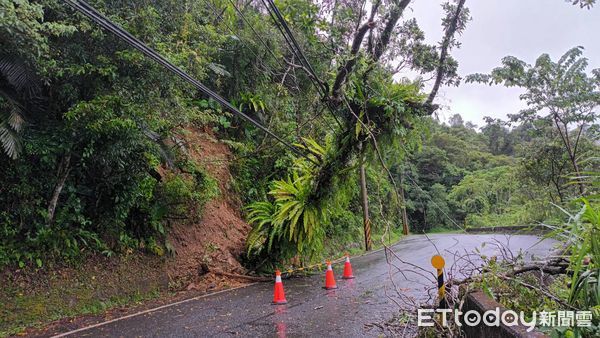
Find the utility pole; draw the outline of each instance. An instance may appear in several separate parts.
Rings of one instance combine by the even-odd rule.
[[[365,238],[365,250],[369,252],[372,248],[371,231],[371,224],[369,214],[368,197],[366,177],[365,166],[365,159],[362,141],[359,145],[360,153],[360,164],[359,169],[360,179],[361,199],[361,203],[363,211],[364,234]]]
[[[402,222],[403,228],[403,232],[404,236],[409,234],[408,219],[406,209],[406,204],[403,185],[404,185],[404,176],[403,172],[401,172],[400,179],[400,183],[399,190],[401,201]]]

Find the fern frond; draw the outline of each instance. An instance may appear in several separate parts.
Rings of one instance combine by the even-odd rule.
[[[0,142],[4,151],[12,160],[17,158],[21,148],[19,136],[17,134],[6,122],[0,122]]]
[[[33,72],[29,71],[29,67],[18,57],[15,55],[0,54],[0,76],[17,92],[23,92],[29,96],[36,96],[39,92],[40,89],[37,77]]]

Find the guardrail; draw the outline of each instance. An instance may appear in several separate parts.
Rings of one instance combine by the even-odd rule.
[[[467,228],[464,230],[468,233],[512,233],[535,234],[543,234],[547,233],[552,230],[542,225],[519,225],[517,226],[499,226],[487,227]]]

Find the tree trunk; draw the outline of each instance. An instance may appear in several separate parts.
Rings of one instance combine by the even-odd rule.
[[[569,132],[567,123],[563,122],[563,121],[557,113],[554,113],[554,121],[568,154],[570,160],[573,166],[575,174],[579,181],[578,185],[579,189],[581,195],[584,195],[586,191],[586,188],[584,183],[579,180],[581,176],[579,167],[577,159],[577,151],[576,146],[574,147],[569,137]],[[562,129],[559,124],[559,120],[563,124],[564,128],[564,135]],[[577,141],[579,140],[581,129],[578,134]]]
[[[444,70],[446,66],[446,60],[449,54],[449,50],[451,41],[456,31],[460,16],[464,6],[466,0],[459,0],[453,17],[452,17],[442,42],[439,61],[438,62],[435,81],[432,89],[425,103],[427,105],[432,105],[433,101],[437,94],[442,82],[444,75]]]
[[[48,211],[47,220],[47,226],[50,227],[54,220],[54,216],[57,205],[58,199],[63,188],[71,168],[70,167],[70,163],[71,155],[67,154],[61,158],[58,169],[57,178],[57,182],[54,189],[53,193],[48,206],[47,213]]]
[[[409,232],[408,219],[406,209],[406,205],[404,191],[403,185],[404,183],[403,175],[401,175],[401,179],[399,187],[399,193],[401,200],[402,223],[403,229],[403,234],[408,236]]]
[[[372,248],[371,231],[371,226],[369,214],[368,197],[366,178],[365,167],[365,161],[364,156],[361,151],[360,167],[359,169],[360,177],[361,199],[361,203],[363,211],[364,232],[365,238],[365,250],[369,252]],[[362,149],[362,142],[360,147]]]
[[[586,191],[585,185],[584,184],[581,180],[581,175],[579,167],[575,154],[574,154],[570,156],[571,161],[574,168],[577,179],[579,181],[578,185],[579,189],[581,195],[585,195]]]

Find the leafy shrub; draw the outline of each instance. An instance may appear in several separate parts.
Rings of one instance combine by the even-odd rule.
[[[50,260],[54,259],[73,260],[90,251],[110,253],[128,248],[141,248],[162,255],[165,232],[165,216],[193,214],[198,217],[206,201],[218,194],[217,184],[206,172],[187,162],[180,165],[186,174],[169,173],[160,183],[156,168],[160,165],[158,145],[146,136],[136,121],[140,111],[117,96],[106,95],[76,105],[65,114],[66,125],[41,132],[30,130],[25,132],[27,141],[20,157],[13,161],[1,161],[0,168],[4,174],[0,179],[0,229],[3,235],[0,239],[0,265],[36,263],[39,259]],[[67,177],[59,197],[54,217],[50,219],[48,212],[49,201],[58,182],[61,164],[67,153],[70,158]]]
[[[194,167],[192,174],[178,174],[171,172],[166,174],[158,188],[158,198],[162,213],[174,218],[182,218],[191,217],[196,220],[200,218],[202,209],[207,202],[218,195],[219,191],[216,181],[205,172]]]

